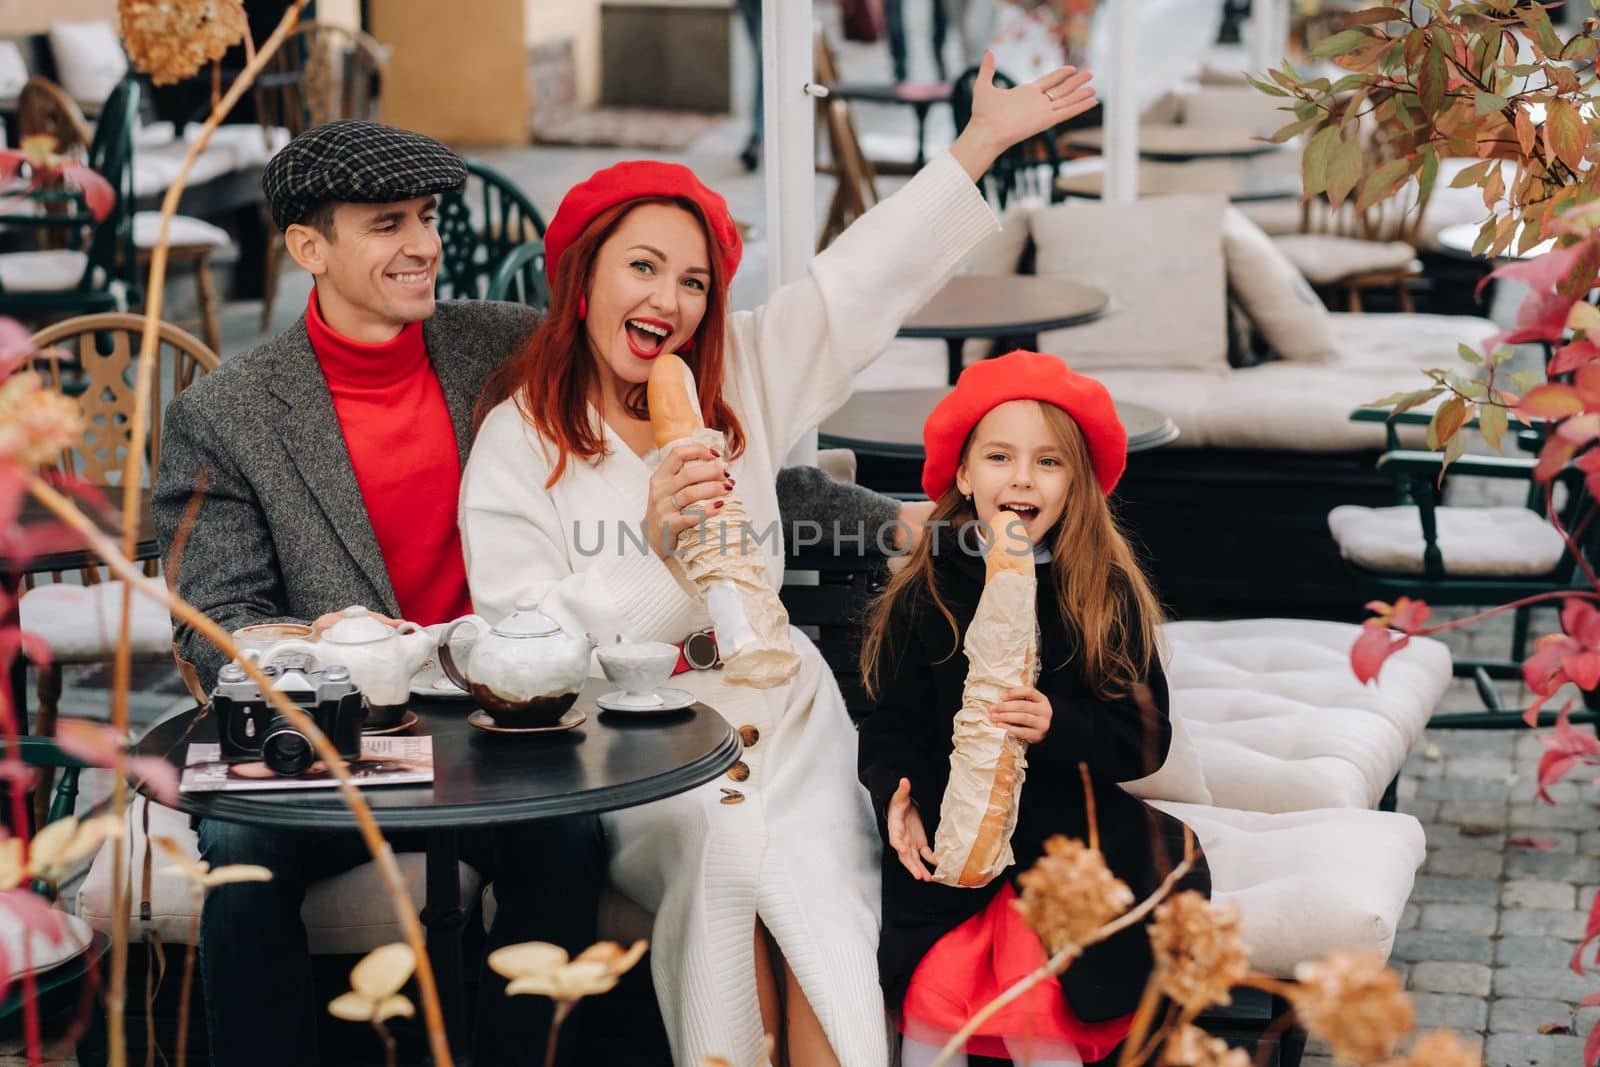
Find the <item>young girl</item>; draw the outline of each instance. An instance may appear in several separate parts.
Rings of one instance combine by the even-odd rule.
[[[1167,687],[1155,647],[1159,606],[1106,502],[1125,465],[1126,435],[1107,391],[1051,355],[1015,352],[970,367],[926,421],[923,487],[934,504],[932,527],[877,603],[863,649],[863,671],[876,708],[860,729],[859,775],[871,794],[885,841],[880,976],[904,1036],[904,1067],[920,1067],[988,1001],[1045,960],[1044,948],[1014,908],[1013,876],[1034,864],[1052,834],[1089,839],[1079,761],[1090,767],[1101,848],[1111,869],[1141,898],[1154,888],[1181,850],[1182,826],[1116,787],[1158,769],[1170,742]],[[1002,509],[1017,514],[1035,551],[1040,676],[1035,686],[1009,690],[992,709],[992,722],[1030,746],[1012,843],[1016,865],[981,889],[957,888],[933,882],[934,842],[952,747],[952,718],[960,706],[968,666],[962,643],[985,585],[986,524]],[[1138,925],[1088,950],[1056,984],[1043,984],[993,1017],[966,1046],[970,1053],[1034,1064],[1069,1064],[1104,1059],[1124,1038],[1152,963],[1145,929]],[[1201,862],[1184,886],[1209,891],[1209,876]]]
[[[807,273],[755,311],[728,311],[728,286],[741,260],[741,240],[724,201],[682,166],[640,161],[608,167],[568,192],[545,231],[552,306],[526,348],[490,386],[485,416],[463,477],[461,517],[469,584],[478,611],[498,619],[526,598],[572,631],[682,644],[711,621],[672,549],[677,537],[734,491],[741,501],[771,586],[782,581],[783,553],[777,530],[776,471],[804,433],[845,401],[853,379],[996,224],[974,183],[1005,148],[1089,107],[1088,75],[1062,70],[1011,91],[993,86],[991,56],[976,85],[972,118],[951,149],[863,217],[812,262]],[[720,670],[692,670],[672,680],[737,726],[745,749],[729,775],[674,798],[606,815],[613,882],[655,915],[652,972],[676,1063],[693,1064],[712,1054],[740,1064],[760,1062],[763,1033],[774,1033],[796,1067],[883,1067],[889,1049],[876,969],[879,888],[871,810],[853,771],[856,737],[836,684],[814,645],[791,629],[800,672],[777,689],[727,685]],[[656,447],[644,384],[662,352],[678,352],[694,372],[705,423],[726,435],[726,449]]]

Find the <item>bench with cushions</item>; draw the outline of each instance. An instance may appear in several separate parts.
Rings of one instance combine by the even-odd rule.
[[[1394,503],[1393,480],[1374,469],[1385,442],[1384,426],[1350,421],[1351,410],[1384,395],[1425,386],[1424,368],[1457,364],[1457,344],[1481,345],[1496,329],[1488,320],[1469,316],[1332,313],[1279,248],[1244,215],[1217,197],[1171,196],[1120,204],[1080,201],[1009,211],[998,233],[962,268],[971,274],[1049,273],[1099,287],[1111,294],[1111,312],[1092,324],[1040,334],[1036,344],[1105,383],[1117,399],[1146,405],[1171,417],[1181,433],[1174,445],[1133,456],[1118,492],[1119,510],[1147,554],[1158,589],[1178,617],[1290,614],[1349,620],[1360,615],[1326,526],[1327,511],[1341,504],[1380,506]],[[867,457],[862,457],[863,481],[875,489],[909,491],[916,486],[878,483]],[[990,351],[972,341],[968,362]]]

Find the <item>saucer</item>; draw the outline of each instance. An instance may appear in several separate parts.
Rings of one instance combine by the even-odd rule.
[[[488,732],[506,734],[535,734],[563,732],[581,725],[588,719],[586,713],[578,709],[569,710],[554,725],[535,727],[505,727],[497,725],[491,715],[483,709],[477,709],[466,718],[469,725]]]
[[[449,699],[470,699],[470,694],[457,686],[446,676],[442,675],[430,683],[413,677],[410,688],[411,694],[419,697]]]
[[[364,728],[361,732],[363,736],[379,736],[399,733],[409,729],[419,723],[419,717],[415,712],[408,709],[397,723],[392,726],[368,729]]]
[[[630,697],[622,691],[613,691],[597,698],[596,702],[601,708],[609,711],[640,714],[648,714],[683,710],[695,703],[696,698],[686,690],[662,687],[643,698]],[[649,695],[658,698],[653,702],[647,702]]]

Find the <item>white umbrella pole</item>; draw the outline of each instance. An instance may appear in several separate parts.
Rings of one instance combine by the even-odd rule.
[[[1105,168],[1103,196],[1107,202],[1129,202],[1138,199],[1138,112],[1135,51],[1138,26],[1137,13],[1139,0],[1111,0],[1109,11],[1110,62],[1108,71],[1095,73],[1104,85],[1104,156]]]
[[[769,292],[802,276],[813,253],[815,241],[814,103],[804,88],[813,79],[812,54],[813,17],[811,0],[763,0],[764,144],[768,248],[767,279]],[[810,434],[789,457],[790,463],[812,463],[816,454],[815,434]]]

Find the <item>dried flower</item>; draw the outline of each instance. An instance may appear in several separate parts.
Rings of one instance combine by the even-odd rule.
[[[81,821],[70,815],[46,825],[33,839],[29,851],[28,874],[50,882],[59,881],[73,865],[91,856],[107,838],[120,839],[122,835],[121,822],[115,816],[105,815]]]
[[[381,1024],[392,1017],[413,1017],[414,1008],[409,999],[399,993],[415,968],[415,956],[408,944],[394,943],[375,948],[351,970],[351,989],[328,1004],[328,1011],[337,1018],[348,1021]]]
[[[220,60],[230,48],[240,43],[249,30],[242,0],[118,0],[124,46],[134,67],[149,76],[155,85],[171,84],[192,76],[208,63]]]
[[[162,835],[152,835],[151,841],[174,862],[161,870],[161,874],[174,873],[188,878],[196,890],[201,893],[216,886],[242,882],[263,882],[273,880],[272,871],[262,866],[241,864],[227,865],[212,870],[207,861],[189,858],[187,852],[172,838]]]
[[[1230,989],[1243,980],[1248,972],[1247,954],[1241,935],[1241,915],[1235,903],[1215,904],[1193,891],[1178,893],[1155,909],[1155,921],[1149,926],[1150,940],[1157,963],[1156,980],[1161,991],[1192,1016],[1212,1005],[1230,1003]]]
[[[1480,1052],[1452,1030],[1435,1030],[1422,1037],[1414,1043],[1408,1056],[1396,1063],[1394,1067],[1481,1067],[1483,1061]]]
[[[1250,1055],[1243,1049],[1232,1048],[1222,1040],[1210,1036],[1196,1027],[1186,1024],[1179,1028],[1167,1043],[1164,1062],[1171,1067],[1251,1067]]]
[[[1315,961],[1301,963],[1294,972],[1299,985],[1288,994],[1297,1016],[1311,1035],[1330,1044],[1335,1058],[1360,1065],[1374,1064],[1392,1055],[1403,1037],[1410,1032],[1415,1022],[1412,999],[1402,990],[1399,975],[1387,967],[1382,958],[1372,951],[1337,951]]]
[[[15,463],[29,470],[54,461],[77,440],[81,427],[81,410],[74,400],[46,387],[39,375],[24,370],[10,375],[0,382],[0,463]]]
[[[621,976],[633,967],[646,951],[647,941],[639,940],[626,950],[614,942],[601,942],[591,946],[574,959],[569,959],[567,952],[559,946],[542,942],[531,942],[503,947],[490,954],[487,961],[492,969],[510,980],[506,990],[507,995],[529,994],[547,996],[559,1002],[574,1002],[587,996],[602,994],[614,988]]]
[[[1018,877],[1023,893],[1014,904],[1053,955],[1069,945],[1082,946],[1099,928],[1134,905],[1134,895],[1127,885],[1111,873],[1101,853],[1076,840],[1058,834],[1045,842],[1045,853],[1032,868]]]

